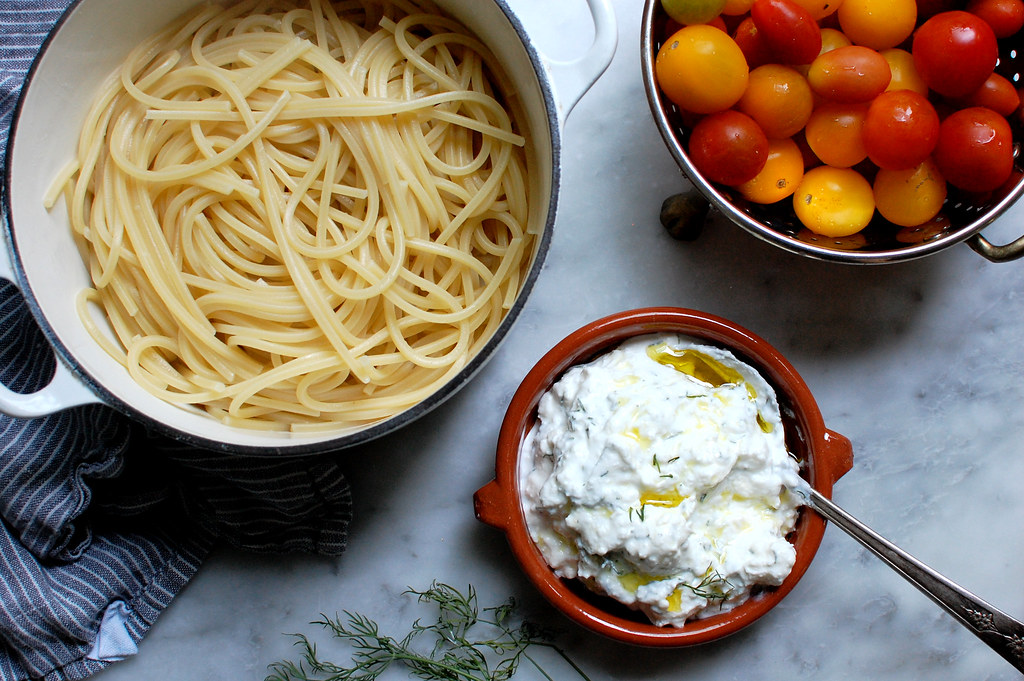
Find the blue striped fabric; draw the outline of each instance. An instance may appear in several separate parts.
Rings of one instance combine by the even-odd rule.
[[[286,551],[338,555],[344,550],[351,513],[350,490],[336,460],[328,456],[283,462],[199,451],[151,434],[106,408],[94,405],[27,421],[0,415],[0,681],[81,679],[130,654],[163,609],[196,572],[210,549],[222,544],[254,551]],[[0,159],[6,150],[8,127],[21,85],[39,45],[70,0],[0,0]],[[30,392],[47,383],[55,361],[15,287],[0,279],[0,381],[17,391]]]

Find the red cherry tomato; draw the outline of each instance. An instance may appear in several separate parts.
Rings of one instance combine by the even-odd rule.
[[[914,167],[923,162],[934,150],[939,134],[939,117],[933,105],[921,94],[908,90],[895,90],[882,93],[871,102],[864,120],[862,134],[864,145],[870,160],[880,168],[896,170]]]
[[[995,34],[990,26],[982,19],[965,11],[954,10],[937,14],[918,27],[913,37],[912,52],[917,69],[930,88],[943,95],[951,97],[962,97],[978,89],[992,72],[998,59],[998,48]]]
[[[1013,168],[1013,155],[1012,132],[1006,119],[995,112],[983,107],[971,107],[951,113],[942,123],[933,157],[939,170],[950,184],[969,192],[984,192],[999,188],[1009,177]]]
[[[753,69],[764,64],[770,63],[773,59],[770,49],[759,32],[752,19],[748,16],[739,23],[732,37],[743,53],[750,69]]]
[[[732,186],[744,183],[754,178],[765,165],[769,150],[769,142],[764,132],[752,118],[736,110],[727,110],[706,116],[693,127],[688,145],[690,159],[702,175],[710,181]]]
[[[809,11],[791,0],[755,0],[751,8],[751,18],[772,53],[775,62],[788,65],[809,64],[820,54],[822,44],[820,28]]]
[[[850,45],[837,48],[819,55],[811,64],[807,74],[807,80],[815,93],[832,101],[843,102],[869,101],[885,90],[892,77],[892,71],[885,57],[873,49],[856,45]]]
[[[992,73],[982,86],[977,90],[956,102],[962,108],[973,106],[981,106],[991,109],[1004,116],[1009,116],[1017,110],[1021,103],[1020,96],[1012,82],[997,73]]]
[[[1024,25],[1024,0],[970,0],[967,5],[967,11],[978,16],[990,25],[997,38],[1004,38],[1009,37],[1018,32]]]

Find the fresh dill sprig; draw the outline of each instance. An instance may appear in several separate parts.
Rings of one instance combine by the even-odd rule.
[[[700,582],[695,585],[685,583],[681,583],[679,586],[689,589],[697,596],[709,600],[725,600],[730,596],[733,589],[733,585],[715,569],[709,565]]]
[[[514,622],[515,601],[511,598],[499,606],[480,609],[475,589],[470,585],[465,594],[450,586],[436,581],[425,591],[407,590],[407,594],[415,595],[420,603],[435,604],[439,610],[436,621],[426,624],[417,619],[403,638],[397,639],[381,633],[376,622],[362,615],[345,611],[343,616],[327,617],[312,623],[321,626],[334,637],[348,643],[353,648],[349,667],[322,660],[315,643],[303,634],[293,634],[300,652],[300,660],[271,663],[266,681],[374,681],[393,664],[404,665],[415,678],[455,681],[506,681],[515,674],[524,659],[549,681],[554,680],[528,652],[531,647],[547,648],[558,654],[583,681],[591,680],[553,641],[549,633],[525,620]]]

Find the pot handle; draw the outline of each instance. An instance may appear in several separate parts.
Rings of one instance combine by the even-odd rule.
[[[557,95],[557,104],[560,121],[563,123],[578,102],[609,66],[616,50],[618,37],[615,15],[611,5],[611,0],[587,0],[594,21],[595,31],[594,41],[583,56],[569,61],[557,61],[542,57],[555,84]]]
[[[0,383],[0,413],[17,418],[34,418],[48,416],[66,409],[87,404],[100,403],[100,399],[81,382],[61,361],[57,361],[54,375],[50,383],[38,392],[28,394],[16,393]]]
[[[62,361],[57,360],[54,375],[49,384],[37,392],[26,394],[15,392],[0,382],[0,413],[17,418],[33,418],[50,415],[68,408],[101,401]],[[7,280],[20,289],[19,283],[15,274],[11,252],[8,246],[8,234],[6,218],[0,213],[0,277]]]
[[[980,233],[974,235],[967,240],[968,245],[976,252],[991,262],[1007,262],[1024,256],[1024,236],[1019,237],[1008,244],[1002,245],[995,245],[985,238]]]

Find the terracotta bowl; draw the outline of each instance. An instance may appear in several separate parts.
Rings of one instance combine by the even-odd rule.
[[[808,387],[787,360],[763,339],[722,318],[687,309],[651,308],[622,312],[589,324],[569,335],[546,354],[527,375],[513,397],[501,427],[497,447],[496,478],[478,490],[474,497],[476,518],[504,532],[516,560],[541,594],[565,615],[587,629],[625,643],[655,647],[678,647],[708,642],[736,632],[763,616],[789,593],[809,567],[825,531],[825,521],[808,508],[801,509],[797,524],[789,538],[796,548],[796,564],[781,586],[765,589],[731,611],[691,621],[680,627],[657,627],[640,614],[606,597],[594,594],[576,580],[563,580],[554,574],[529,536],[519,494],[518,468],[521,445],[536,420],[536,408],[541,395],[572,365],[585,363],[632,336],[662,332],[685,334],[699,341],[724,347],[761,372],[776,390],[786,430],[786,445],[802,464],[802,474],[823,495],[830,498],[833,484],[851,468],[853,456],[849,439],[826,428],[817,405]]]

